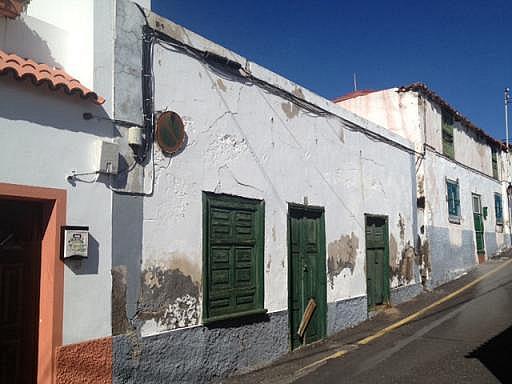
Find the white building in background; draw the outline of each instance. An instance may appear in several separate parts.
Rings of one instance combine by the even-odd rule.
[[[416,162],[418,206],[418,233],[421,240],[419,255],[424,265],[423,276],[435,286],[459,276],[477,263],[482,262],[510,246],[510,225],[507,200],[507,188],[510,180],[507,176],[506,151],[505,145],[490,136],[457,111],[438,95],[423,84],[418,83],[407,86],[379,91],[361,91],[334,100],[341,106],[413,142],[419,155]]]

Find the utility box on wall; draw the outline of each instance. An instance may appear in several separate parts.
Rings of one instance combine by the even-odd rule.
[[[89,228],[86,226],[63,226],[62,229],[63,247],[63,251],[62,256],[64,260],[69,259],[81,259],[88,258],[88,246]]]
[[[105,141],[98,141],[97,150],[97,156],[98,160],[97,169],[99,173],[108,174],[118,174],[119,152],[118,144],[112,143]]]

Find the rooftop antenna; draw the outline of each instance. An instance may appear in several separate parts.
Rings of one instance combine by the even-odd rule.
[[[358,91],[357,90],[357,77],[355,71],[353,74],[353,80],[354,92]]]
[[[510,164],[509,141],[508,116],[508,104],[511,102],[510,97],[510,88],[506,87],[504,90],[505,121],[506,139],[506,150],[505,154],[506,158],[506,178],[506,182],[508,179],[508,185],[506,190],[508,199],[508,227],[510,235],[510,244],[512,244],[512,229],[511,225],[512,211],[512,184],[510,180]]]
[[[504,96],[505,116],[505,120],[506,140],[506,146],[508,152],[509,146],[509,137],[508,118],[508,105],[510,102],[510,88],[506,87],[504,90]]]

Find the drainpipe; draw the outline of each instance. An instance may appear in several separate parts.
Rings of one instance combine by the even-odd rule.
[[[148,25],[144,25],[143,29],[142,50],[142,99],[144,139],[143,145],[141,146],[136,155],[139,164],[143,164],[147,161],[149,152],[153,143],[154,127],[154,111],[153,88],[153,76],[152,69],[154,38],[154,32]]]

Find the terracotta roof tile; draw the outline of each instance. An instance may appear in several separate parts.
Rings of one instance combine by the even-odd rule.
[[[11,72],[16,79],[31,79],[34,85],[38,86],[47,83],[50,89],[55,90],[62,89],[67,95],[79,95],[81,98],[90,100],[97,104],[103,104],[106,100],[89,89],[61,69],[53,68],[45,64],[40,64],[28,59],[24,59],[15,54],[8,54],[0,49],[0,76]]]
[[[338,97],[333,100],[334,103],[341,102],[350,99],[355,98],[361,96],[367,95],[367,94],[375,92],[374,90],[359,90],[352,92],[342,96]]]
[[[19,0],[0,0],[0,16],[4,16],[10,18],[15,18],[19,16],[21,12],[25,9],[28,2]]]

